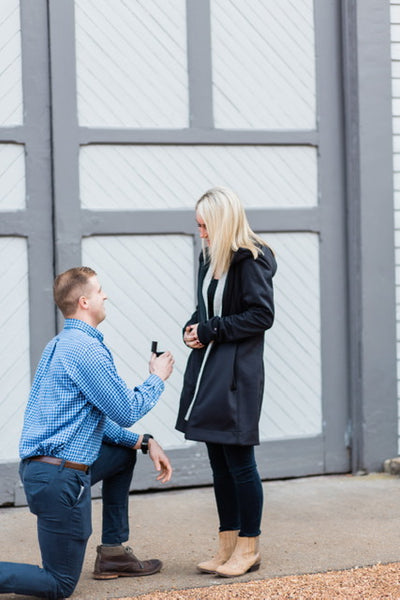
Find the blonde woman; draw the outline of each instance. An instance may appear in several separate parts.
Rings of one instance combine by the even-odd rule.
[[[198,565],[200,571],[226,577],[234,577],[259,568],[260,562],[259,541],[263,499],[262,487],[254,455],[254,446],[259,444],[258,425],[263,395],[264,375],[263,358],[264,332],[273,325],[274,311],[272,278],[276,270],[276,262],[273,253],[263,240],[252,231],[238,197],[230,189],[219,187],[207,191],[196,203],[196,218],[203,247],[200,259],[198,281],[197,308],[184,328],[183,341],[192,349],[185,373],[176,428],[184,433],[186,438],[206,443],[212,471],[219,522],[219,547],[216,554]]]

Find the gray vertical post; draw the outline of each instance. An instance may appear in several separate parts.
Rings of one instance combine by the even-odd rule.
[[[54,201],[55,257],[56,273],[81,263],[81,223],[79,191],[79,136],[77,110],[76,76],[74,3],[69,0],[49,0],[50,42],[51,91],[52,103],[53,159],[53,179]]]
[[[362,302],[361,287],[361,254],[360,250],[361,238],[361,225],[360,221],[361,205],[360,182],[360,150],[358,101],[359,103],[357,52],[357,11],[356,2],[351,1],[343,6],[342,17],[343,76],[345,127],[345,148],[346,192],[348,208],[346,215],[346,221],[348,257],[347,267],[349,317],[348,322],[348,343],[349,351],[348,356],[350,376],[349,382],[350,404],[350,418],[349,443],[351,447],[351,465],[353,473],[357,472],[362,462],[362,427],[363,417],[362,394],[362,381],[359,339],[362,331],[362,312],[360,308]]]
[[[55,333],[55,310],[52,295],[53,269],[52,198],[51,165],[51,143],[49,82],[47,0],[37,0],[34,4],[28,0],[22,0],[20,5],[21,23],[23,97],[24,111],[24,129],[27,202],[26,213],[28,228],[28,266],[29,288],[31,373],[33,374],[44,346]]]
[[[206,0],[199,2],[195,0],[186,0],[187,22],[188,67],[189,103],[189,117],[190,129],[214,130],[213,104],[212,81],[212,55],[210,1]],[[196,234],[193,241],[194,261],[194,283],[196,289],[198,266],[198,258],[201,248],[200,238]],[[198,198],[193,198],[193,227],[195,231],[195,222],[194,205]],[[199,189],[199,195],[205,191]]]
[[[315,2],[316,65],[317,91],[317,118],[319,135],[318,168],[320,220],[320,285],[321,339],[322,405],[324,447],[324,467],[326,472],[341,472],[349,469],[349,454],[345,441],[346,431],[348,424],[348,394],[346,340],[346,283],[344,275],[346,268],[346,241],[344,229],[345,214],[343,164],[343,144],[342,129],[343,125],[340,56],[340,12],[337,2]]]
[[[213,120],[212,75],[211,48],[210,13],[210,0],[186,0],[187,22],[188,67],[189,87],[189,95],[190,127],[210,129],[214,127]]]
[[[350,318],[349,323],[349,342],[350,356],[353,472],[359,469],[380,470],[385,459],[397,454],[397,429],[395,311],[394,228],[392,165],[390,42],[390,27],[389,2],[381,0],[348,0],[342,3],[343,19],[343,58],[346,118],[345,122],[346,140],[348,268]]]

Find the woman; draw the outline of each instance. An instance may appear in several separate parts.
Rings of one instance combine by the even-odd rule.
[[[207,191],[196,204],[196,217],[203,246],[199,267],[197,309],[184,328],[183,341],[192,349],[185,373],[176,428],[184,433],[186,438],[206,443],[213,475],[214,488],[219,519],[219,547],[215,556],[197,565],[200,571],[227,577],[237,576],[258,569],[260,564],[259,540],[263,498],[262,486],[254,455],[254,445],[259,444],[258,425],[263,395],[264,374],[263,359],[264,332],[273,325],[274,311],[272,278],[276,270],[276,261],[270,248],[250,228],[243,208],[237,196],[229,189],[218,187]]]

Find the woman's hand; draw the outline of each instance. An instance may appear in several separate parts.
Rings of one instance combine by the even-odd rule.
[[[205,347],[198,338],[197,332],[198,328],[198,323],[194,324],[186,327],[183,338],[185,344],[189,347],[193,349],[199,349]]]

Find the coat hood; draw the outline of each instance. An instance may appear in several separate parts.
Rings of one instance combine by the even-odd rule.
[[[262,252],[257,259],[268,265],[272,272],[272,276],[274,276],[277,269],[277,265],[275,257],[271,249],[267,246],[262,246]],[[246,248],[239,248],[233,255],[231,264],[235,265],[246,259],[250,258],[254,259],[252,252]]]

